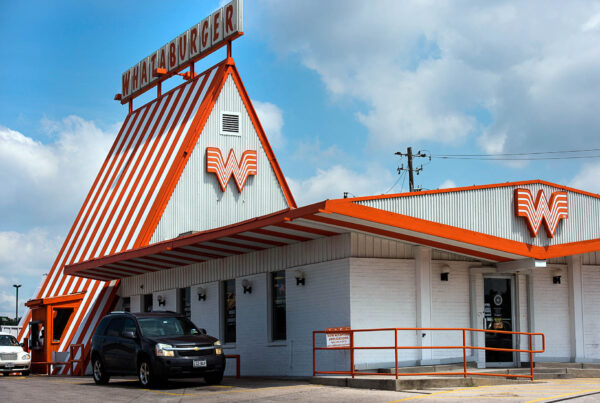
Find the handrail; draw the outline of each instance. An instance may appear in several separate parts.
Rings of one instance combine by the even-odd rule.
[[[353,379],[356,374],[354,362],[354,351],[359,350],[395,350],[395,373],[388,373],[359,372],[358,375],[395,375],[397,380],[400,376],[429,375],[463,375],[466,379],[467,375],[494,376],[534,379],[533,366],[533,354],[545,352],[545,334],[539,333],[467,328],[423,328],[412,327],[408,328],[387,328],[365,329],[332,328],[327,330],[313,331],[313,376],[320,374],[351,375]],[[463,372],[407,373],[398,373],[398,350],[407,350],[409,349],[421,350],[426,349],[459,349],[463,351]],[[467,350],[503,351],[510,352],[529,353],[530,375],[514,374],[499,374],[467,372]],[[457,331],[462,332],[462,345],[454,346],[398,346],[398,331]],[[466,344],[466,332],[493,333],[529,336],[529,349],[515,349],[471,346]],[[316,352],[322,350],[350,350],[350,371],[316,371]],[[355,346],[354,339],[355,333],[374,332],[388,332],[394,332],[394,346]],[[349,346],[327,347],[316,347],[316,334],[349,334]],[[542,348],[538,350],[532,349],[534,336],[541,336]]]

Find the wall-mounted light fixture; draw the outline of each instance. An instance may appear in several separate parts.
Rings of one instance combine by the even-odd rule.
[[[245,279],[242,281],[243,291],[244,294],[249,293],[251,294],[252,292],[252,282],[247,279]]]
[[[201,287],[198,287],[197,289],[198,299],[199,301],[204,300],[206,300],[206,292],[205,288]]]
[[[297,286],[300,285],[304,286],[305,284],[305,274],[304,272],[300,270],[296,270],[294,274],[294,276],[296,280],[296,284]]]
[[[441,272],[440,280],[443,281],[449,281],[450,266],[446,264],[442,267]]]
[[[553,277],[553,284],[561,284],[561,279],[563,272],[563,270],[559,268],[552,270],[551,273]]]
[[[157,297],[158,305],[160,306],[164,306],[166,302],[166,300],[164,296],[162,295],[158,295]]]

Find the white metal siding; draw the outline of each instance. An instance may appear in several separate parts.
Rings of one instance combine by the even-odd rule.
[[[587,360],[596,360],[600,359],[600,272],[600,266],[582,266],[582,273],[583,295],[584,354]]]
[[[352,258],[350,262],[350,284],[352,328],[414,327],[416,323],[415,284],[415,274],[414,261],[368,258],[370,259]],[[355,364],[360,368],[379,363],[388,364],[395,362],[393,350],[369,351],[356,351],[355,356]],[[378,333],[359,334],[355,335],[355,346],[373,346],[394,345],[394,332],[382,332]],[[414,332],[399,333],[399,344],[416,346],[417,341]],[[398,356],[400,362],[412,362],[417,360],[417,350],[400,350]]]
[[[351,257],[371,257],[384,258],[407,259],[413,259],[413,245],[406,243],[396,241],[359,233],[352,232],[351,235]]]
[[[180,234],[190,231],[201,231],[231,224],[284,209],[288,207],[285,197],[253,125],[233,79],[229,76],[224,86],[177,184],[152,238],[151,244],[176,237]],[[206,147],[218,147],[225,161],[232,148],[239,162],[244,151],[249,150],[257,150],[257,175],[249,177],[241,193],[237,189],[232,178],[226,189],[223,193],[215,174],[206,172]],[[219,134],[221,111],[240,112],[240,136],[226,136]]]
[[[527,227],[526,218],[514,216],[514,190],[517,186],[508,186],[488,189],[479,189],[445,193],[427,194],[404,197],[358,201],[356,203],[380,209],[496,236],[539,246],[545,246],[600,238],[600,199],[574,192],[568,192],[569,218],[561,221],[553,238],[548,238],[544,229],[541,227],[536,238],[532,238]],[[529,189],[535,198],[539,189],[543,189],[548,200],[552,192],[563,190],[551,186],[536,184],[518,186]]]

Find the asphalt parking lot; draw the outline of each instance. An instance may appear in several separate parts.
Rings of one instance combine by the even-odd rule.
[[[135,380],[130,378],[114,378],[107,386],[97,386],[90,377],[5,376],[0,378],[0,395],[3,401],[26,402],[30,401],[61,402],[69,401],[104,402],[204,401],[209,402],[245,401],[358,402],[400,402],[404,401],[427,402],[495,401],[504,402],[553,402],[566,401],[589,402],[600,401],[600,378],[537,381],[532,383],[418,391],[387,391],[356,389],[314,385],[305,380],[283,380],[255,378],[226,378],[221,386],[208,386],[201,380],[188,380],[172,381],[165,387],[158,389],[142,389]]]

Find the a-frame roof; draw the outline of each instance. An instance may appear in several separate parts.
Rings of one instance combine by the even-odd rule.
[[[229,58],[128,114],[79,212],[51,269],[35,298],[39,299],[85,292],[81,305],[66,330],[58,351],[65,351],[70,344],[88,341],[100,317],[113,308],[118,283],[114,281],[107,282],[71,276],[64,272],[64,266],[117,253],[147,245],[206,121],[228,77],[232,77],[236,84],[290,208],[296,207],[294,200],[239,76],[232,59]],[[27,336],[28,328],[24,327],[20,335],[21,339]],[[21,323],[26,323],[32,318],[29,311]]]

